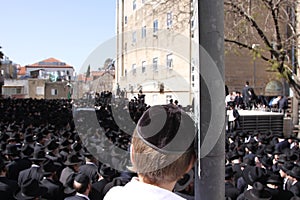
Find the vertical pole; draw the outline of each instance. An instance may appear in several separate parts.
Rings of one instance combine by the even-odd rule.
[[[225,99],[224,68],[224,0],[198,0],[199,35],[199,39],[200,49],[204,49],[209,55],[217,66],[220,77],[224,80],[220,80],[223,93],[213,96],[210,92],[214,83],[208,82],[210,83],[204,82],[205,78],[202,77],[202,71],[210,71],[201,53],[200,54],[200,103],[200,138],[201,146],[204,146],[207,131],[210,127],[209,126],[212,122],[216,123],[212,117],[215,113],[212,113],[210,108],[214,107],[223,120],[220,121],[222,124],[225,120],[225,105],[224,100],[216,105],[212,105],[212,99]],[[219,200],[225,198],[225,190],[224,177],[225,172],[224,168],[225,164],[225,122],[220,131],[220,137],[210,146],[213,146],[212,150],[206,155],[200,156],[200,177],[196,178],[195,183],[195,200]],[[202,155],[203,150],[199,149],[199,155]],[[216,77],[206,77],[206,79],[213,79]]]

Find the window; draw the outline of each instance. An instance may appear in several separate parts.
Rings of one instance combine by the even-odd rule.
[[[141,32],[142,38],[144,38],[146,37],[146,26],[143,26],[142,29],[142,34]]]
[[[152,97],[152,102],[154,105],[157,104],[158,100],[158,95],[157,94],[153,94]]]
[[[136,64],[132,64],[132,73],[135,74],[136,74]]]
[[[171,28],[172,26],[172,12],[168,12],[167,15],[167,28]]]
[[[136,43],[136,32],[135,30],[132,34],[132,43]]]
[[[136,0],[133,0],[133,10],[136,10]]]
[[[36,95],[44,95],[44,87],[36,87]]]
[[[154,20],[153,25],[153,34],[156,35],[158,31],[158,20],[156,20],[158,19]]]
[[[142,4],[144,4],[146,0],[142,0]]]
[[[153,71],[158,71],[158,58],[156,57],[157,58],[153,58]]]
[[[172,69],[173,65],[173,58],[172,54],[168,54],[166,58],[166,64],[168,69]]]
[[[127,16],[125,16],[124,19],[124,23],[127,24],[128,20]]]
[[[171,99],[172,99],[172,95],[166,95],[166,104],[169,104]]]
[[[142,61],[142,73],[145,73],[146,71],[146,61]]]
[[[57,89],[51,89],[51,94],[52,96],[56,96],[58,93]]]

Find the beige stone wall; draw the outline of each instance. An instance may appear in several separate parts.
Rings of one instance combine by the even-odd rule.
[[[43,99],[45,95],[45,89],[44,91],[46,80],[40,79],[28,79],[28,88],[29,98]]]
[[[67,82],[46,82],[45,85],[45,99],[67,99],[68,95],[68,93],[71,88],[67,86]]]
[[[190,26],[190,12],[191,6],[190,1],[186,0],[180,1],[176,0],[172,1],[161,1],[158,5],[157,1],[149,0],[143,4],[142,1],[136,1],[136,9],[133,10],[133,1],[124,0],[124,12],[122,12],[122,6],[118,9],[119,16],[117,24],[120,24],[117,28],[121,34],[119,34],[117,39],[118,43],[117,78],[121,89],[126,89],[128,98],[136,96],[141,86],[143,91],[146,95],[146,100],[149,104],[162,103],[166,103],[170,95],[182,102],[183,105],[188,105],[192,103],[191,90],[191,49]],[[167,13],[172,11],[172,26],[167,27]],[[167,67],[167,55],[172,55],[172,68]],[[158,20],[158,30],[154,35],[153,28],[154,20]],[[157,57],[157,70],[153,70],[153,59]],[[164,84],[164,93],[159,93],[159,88],[160,84]],[[142,27],[146,27],[146,36],[142,37],[143,32]],[[142,63],[146,63],[144,72],[142,68]],[[125,25],[125,19],[127,22]]]

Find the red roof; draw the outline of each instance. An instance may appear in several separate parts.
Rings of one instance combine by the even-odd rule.
[[[18,75],[25,75],[26,73],[26,67],[22,67],[18,68]]]
[[[54,58],[50,58],[43,60],[36,63],[30,65],[26,65],[25,67],[34,68],[73,68],[73,66],[66,64],[66,63]]]

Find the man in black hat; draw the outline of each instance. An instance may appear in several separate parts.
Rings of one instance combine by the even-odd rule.
[[[27,159],[21,159],[20,156],[20,152],[18,149],[17,145],[13,144],[9,144],[6,146],[6,150],[4,153],[7,157],[9,162],[7,165],[7,177],[13,180],[17,181],[20,171],[30,168],[31,164],[31,162]]]
[[[89,198],[88,196],[91,190],[91,182],[88,176],[83,174],[77,174],[75,178],[73,184],[73,188],[74,188],[76,192],[75,196],[72,196],[65,199],[67,200],[89,200]]]
[[[70,175],[70,174],[79,172],[79,168],[82,162],[82,160],[78,158],[78,156],[74,154],[70,154],[68,157],[66,162],[64,164],[67,166],[62,170],[61,175],[59,180],[64,186],[65,184],[67,179]]]
[[[283,165],[280,166],[279,175],[280,173],[280,175],[283,179],[283,190],[289,190],[292,184],[291,180],[288,177],[288,176],[287,172],[291,170],[292,170],[293,166],[294,168],[294,163],[286,161]]]
[[[46,137],[42,131],[40,131],[36,133],[35,137],[35,141],[36,141],[34,146],[34,150],[37,151],[38,151],[45,148]]]
[[[118,171],[112,168],[108,165],[106,164],[102,164],[101,167],[99,167],[100,180],[92,184],[92,189],[89,195],[90,199],[103,199],[105,194],[104,193],[104,189],[107,184],[111,182],[114,178],[118,176]]]
[[[15,199],[20,200],[33,200],[38,199],[47,192],[47,188],[43,187],[45,186],[40,185],[39,180],[29,178],[25,180],[21,186],[21,188],[14,196]]]
[[[194,121],[181,109],[174,105],[168,104],[169,105],[156,106],[150,107],[142,116],[138,122],[133,134],[132,139],[131,153],[132,169],[137,172],[138,176],[131,179],[131,181],[124,186],[112,187],[104,198],[105,200],[126,199],[143,199],[145,196],[148,199],[183,199],[180,196],[172,192],[177,181],[186,173],[190,171],[193,166],[196,159],[195,148],[194,150],[195,128]]]
[[[0,157],[0,198],[3,199],[7,200],[11,200],[15,199],[13,197],[14,193],[19,189],[18,184],[17,182],[6,177],[6,170],[4,161]]]
[[[288,171],[287,174],[289,175],[289,179],[290,179],[292,183],[290,189],[291,192],[296,196],[300,197],[300,167],[296,165],[291,169],[293,170]]]
[[[60,200],[64,199],[64,194],[63,190],[64,188],[62,184],[58,181],[57,172],[59,168],[59,165],[56,165],[52,160],[48,159],[43,165],[43,173],[44,177],[42,181],[41,182],[42,185],[48,189],[47,194],[46,192],[43,196],[43,198],[47,199],[51,199]]]
[[[97,151],[94,147],[94,149],[91,149],[91,151],[87,151],[83,153],[83,154],[85,158],[85,164],[80,166],[79,171],[80,172],[88,176],[92,182],[93,183],[97,182],[99,180],[98,167],[98,160],[93,156],[91,152],[96,153],[97,153]]]
[[[225,197],[229,197],[233,200],[236,200],[240,193],[240,192],[234,185],[234,176],[235,172],[234,172],[232,167],[231,165],[227,165],[225,168]]]
[[[30,179],[35,179],[39,181],[41,181],[43,177],[42,166],[41,168],[42,162],[43,162],[47,159],[45,157],[45,153],[43,150],[39,150],[34,152],[33,158],[31,158],[32,164],[30,168],[26,169],[21,171],[18,177],[18,184],[21,186],[25,180]]]

